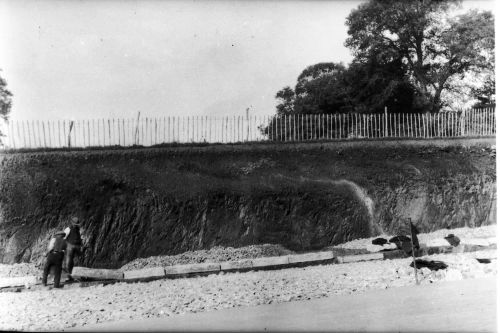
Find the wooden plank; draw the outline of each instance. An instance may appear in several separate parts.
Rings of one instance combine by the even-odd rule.
[[[166,276],[171,275],[185,274],[200,273],[215,272],[220,271],[221,265],[217,263],[202,263],[200,264],[189,264],[183,265],[167,266],[163,268],[165,268],[165,272]]]
[[[154,267],[152,268],[148,268],[136,270],[125,271],[123,272],[125,280],[134,279],[152,278],[165,277],[165,269],[162,267]]]
[[[123,279],[124,275],[123,271],[119,270],[107,269],[96,269],[77,266],[73,268],[72,276],[76,278],[87,278],[103,280],[108,280]]]
[[[295,263],[311,262],[327,260],[335,258],[332,251],[325,251],[323,252],[309,253],[294,255],[290,255],[288,256],[288,260],[290,264]]]

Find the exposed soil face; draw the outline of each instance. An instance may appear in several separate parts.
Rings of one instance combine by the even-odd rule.
[[[495,158],[491,150],[478,147],[423,147],[361,148],[357,147],[333,149],[312,145],[308,148],[266,149],[199,149],[187,150],[165,149],[83,152],[34,153],[0,155],[0,263],[41,261],[51,233],[67,226],[70,216],[81,217],[86,249],[82,264],[86,266],[116,268],[136,258],[223,246],[237,247],[262,243],[278,244],[295,251],[313,250],[381,233],[407,232],[406,218],[411,218],[423,233],[446,227],[478,226],[495,223],[496,189]]]

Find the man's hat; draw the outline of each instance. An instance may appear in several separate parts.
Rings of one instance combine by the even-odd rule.
[[[77,226],[81,225],[79,224],[79,220],[78,217],[74,216],[71,219],[71,221],[72,225]]]

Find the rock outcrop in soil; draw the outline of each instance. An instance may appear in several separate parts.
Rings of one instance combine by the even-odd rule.
[[[136,258],[160,255],[171,255],[218,246],[237,247],[255,244],[279,244],[293,251],[315,250],[359,238],[408,231],[407,218],[411,218],[422,233],[442,228],[488,225],[495,222],[496,190],[495,160],[488,149],[455,147],[439,148],[425,147],[325,149],[321,146],[310,145],[299,148],[253,149],[196,149],[190,150],[158,149],[8,154],[0,155],[0,263],[41,261],[51,233],[64,228],[74,214],[81,219],[84,232],[85,253],[80,263],[86,266],[116,268]]]

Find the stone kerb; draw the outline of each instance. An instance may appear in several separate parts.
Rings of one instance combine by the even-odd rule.
[[[149,278],[157,278],[164,277],[166,276],[164,267],[154,267],[152,268],[148,268],[136,270],[124,271],[124,279],[127,280],[131,280]]]
[[[173,275],[194,274],[198,273],[202,273],[217,272],[221,270],[221,265],[218,263],[203,263],[199,264],[190,264],[182,265],[168,266],[164,267],[166,276]]]
[[[78,267],[73,267],[72,276],[76,278],[89,278],[103,280],[119,280],[123,279],[124,275],[123,271],[119,270],[107,269],[96,269],[76,266]]]
[[[375,253],[371,254],[351,255],[339,257],[338,258],[339,263],[346,263],[364,261],[377,260],[381,260],[385,259],[383,253]]]
[[[246,271],[254,269],[264,269],[283,268],[303,265],[314,264],[331,262],[340,264],[364,261],[402,258],[407,256],[402,250],[394,250],[393,251],[372,253],[372,254],[351,255],[335,257],[333,251],[329,251],[272,257],[264,257],[253,259],[246,259],[217,263],[207,263],[178,265],[162,267],[157,267],[126,271],[107,269],[97,269],[82,267],[74,267],[72,276],[77,279],[82,278],[89,278],[95,280],[130,280],[145,281],[151,279],[157,279],[167,277],[173,278],[188,275],[205,274],[216,273],[220,271]],[[434,247],[424,247],[418,250],[414,255],[419,256],[428,255],[436,253],[453,253],[471,252],[489,249],[494,249],[498,246],[492,243],[488,246],[473,244],[462,244],[455,248],[450,246]],[[38,284],[39,280],[36,276],[29,276],[25,277],[20,277],[4,278],[0,279],[0,288],[17,287],[27,286]]]
[[[277,266],[288,265],[289,263],[289,256],[276,256],[274,257],[267,257],[257,258],[252,260],[252,268],[261,268],[269,266],[271,267],[273,266]]]
[[[242,270],[249,269],[253,268],[253,260],[251,259],[245,259],[241,260],[224,262],[220,263],[222,272],[223,271]]]
[[[298,263],[303,263],[314,262],[319,261],[330,260],[335,258],[332,251],[323,251],[325,252],[308,253],[296,255],[290,255],[288,256],[290,265],[291,264]]]

